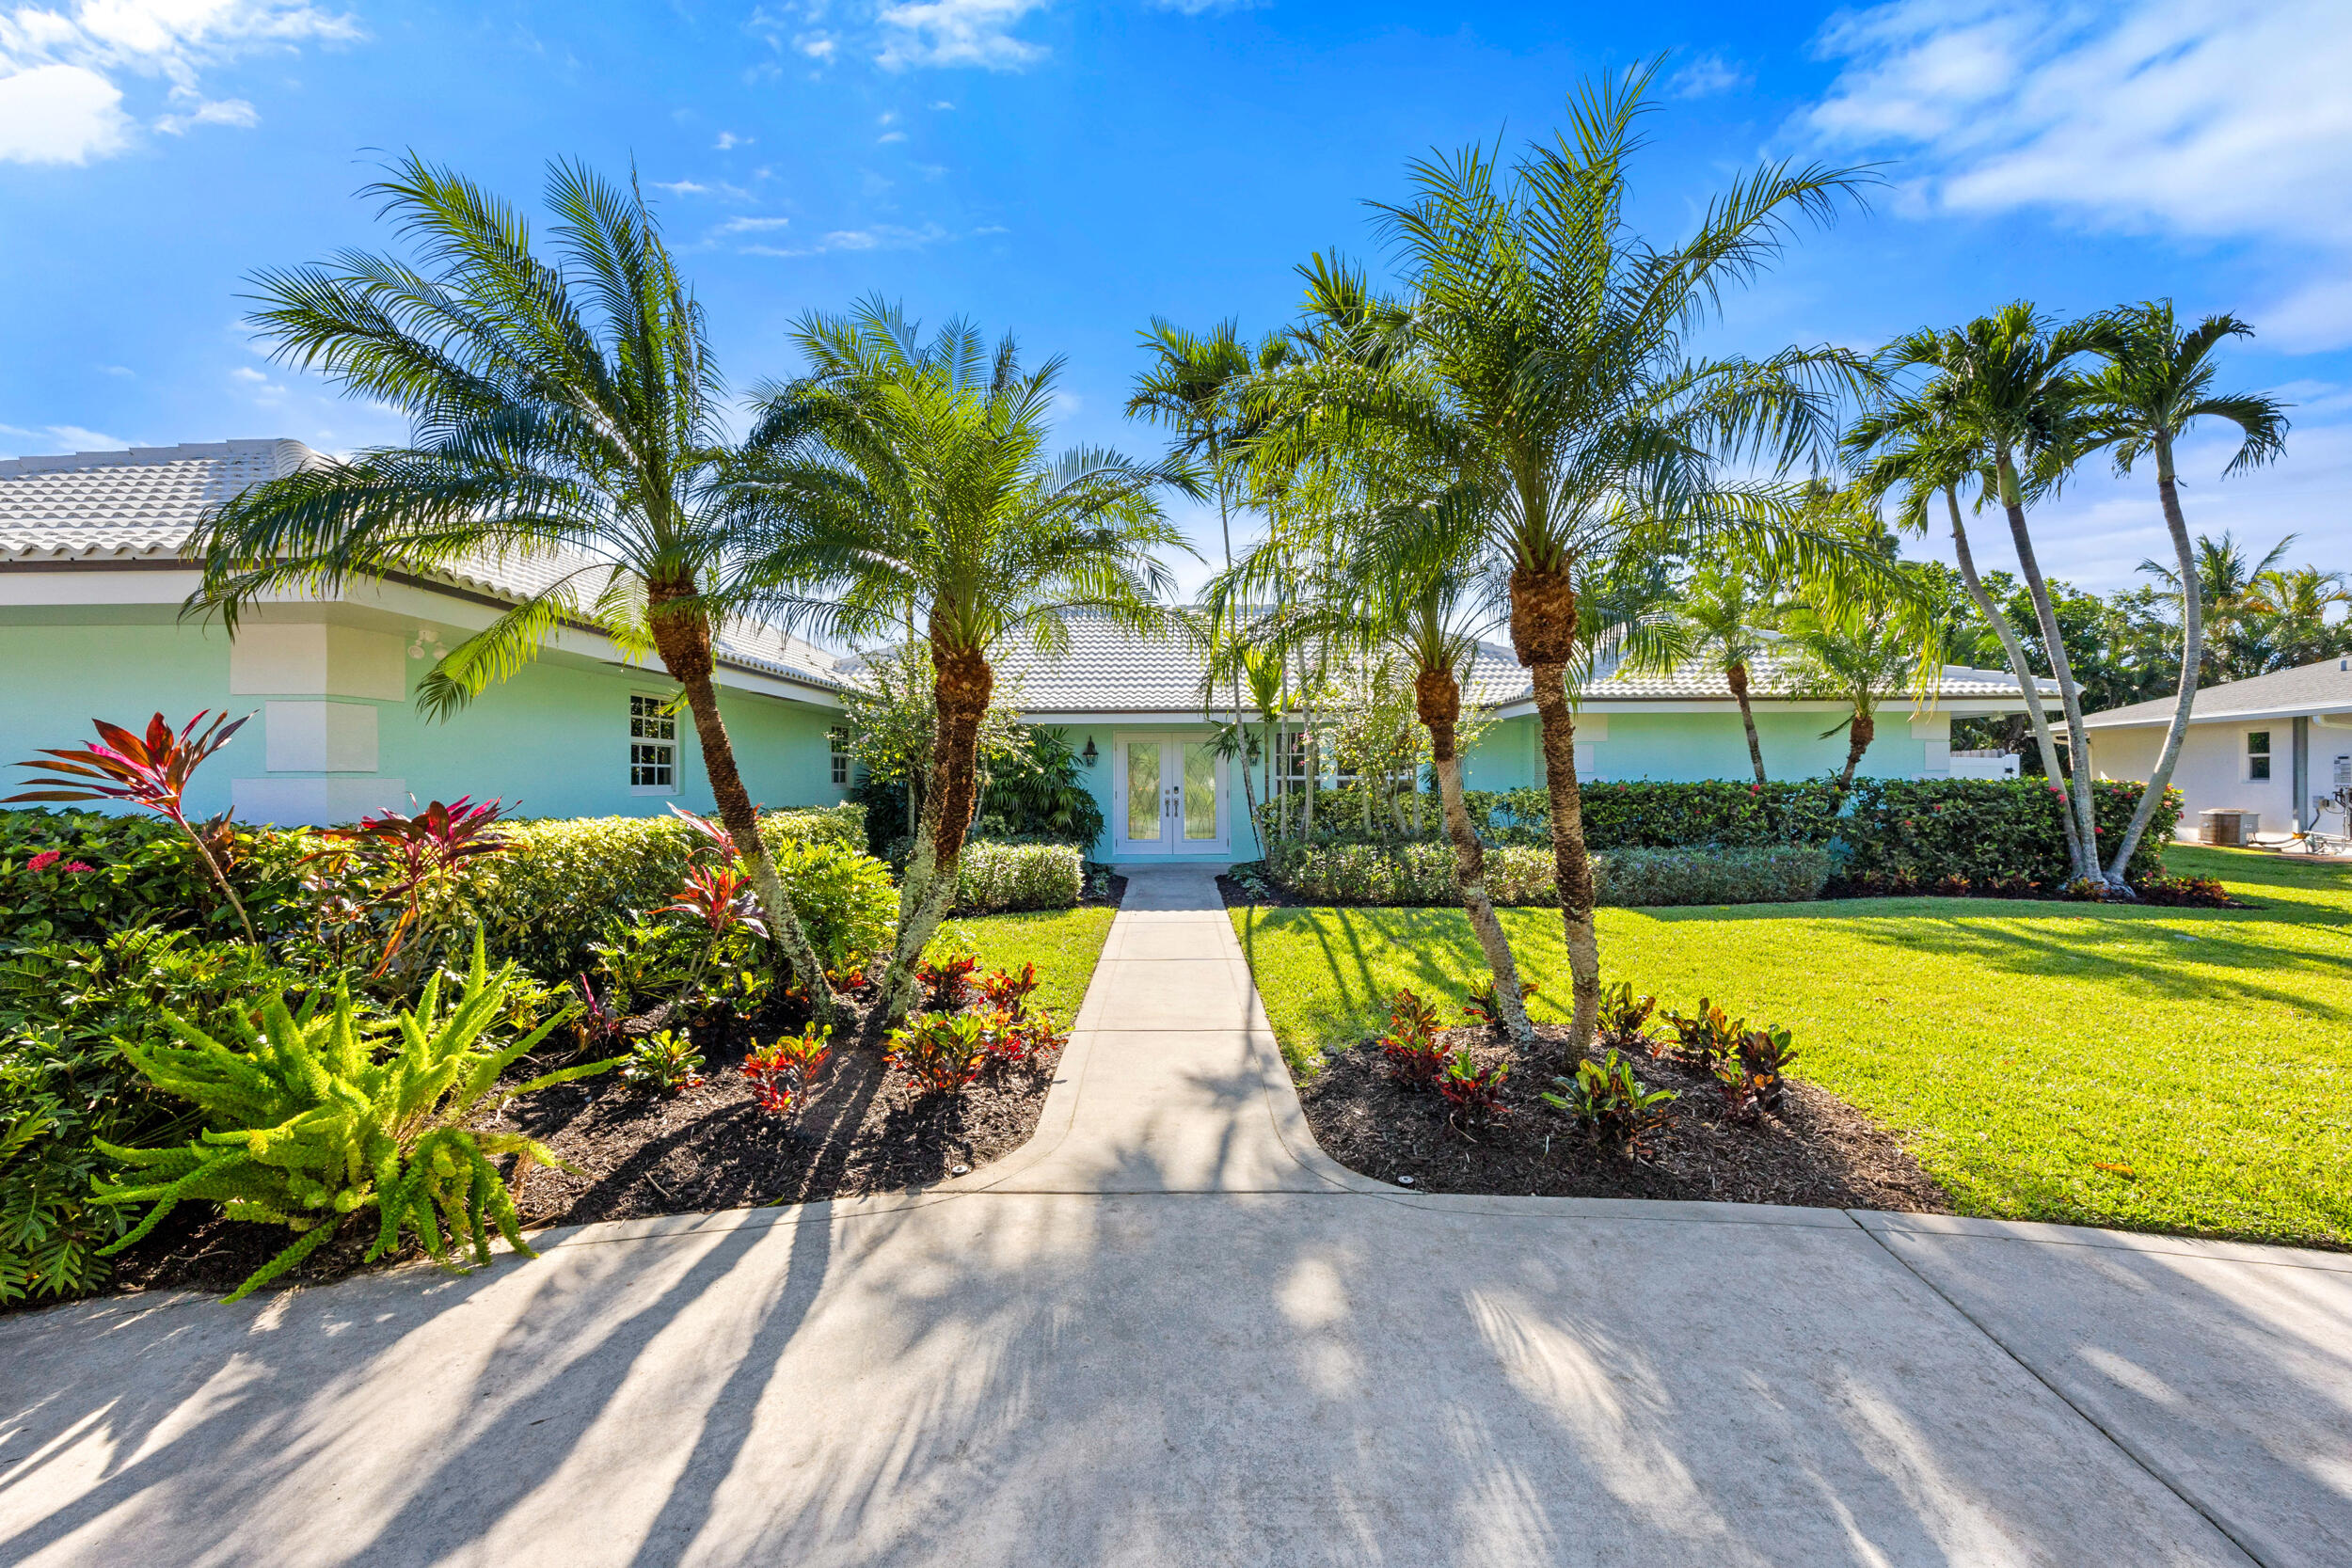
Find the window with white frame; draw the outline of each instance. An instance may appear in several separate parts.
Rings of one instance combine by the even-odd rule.
[[[850,784],[851,770],[851,759],[849,732],[845,727],[835,726],[829,731],[829,744],[831,782],[835,787],[846,787]]]
[[[2249,731],[2246,737],[2246,778],[2250,781],[2268,781],[2272,776],[2271,732],[2265,730]]]
[[[629,782],[632,789],[657,793],[675,792],[676,719],[668,703],[660,698],[633,692],[629,698]]]

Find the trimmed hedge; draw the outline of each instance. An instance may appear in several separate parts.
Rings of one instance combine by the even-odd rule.
[[[1681,848],[1703,845],[1827,844],[1840,830],[1836,794],[1826,780],[1768,783],[1716,780],[1690,782],[1636,781],[1587,783],[1580,792],[1588,849]],[[1549,797],[1542,787],[1465,793],[1474,819],[1483,816],[1496,843],[1549,846]]]
[[[588,966],[590,946],[612,917],[658,909],[678,889],[699,839],[687,825],[668,814],[659,817],[544,819],[501,824],[498,831],[515,845],[508,852],[469,861],[454,877],[446,895],[482,923],[489,949],[544,977],[564,977]],[[765,814],[761,832],[814,945],[830,967],[853,951],[873,951],[896,920],[896,903],[886,867],[864,853],[863,809],[852,805]]]
[[[1061,844],[972,841],[964,845],[958,861],[955,911],[962,914],[1071,908],[1079,903],[1084,884],[1083,856],[1078,847]]]
[[[1592,855],[1597,903],[1614,908],[1802,901],[1818,897],[1832,872],[1832,855],[1821,847],[1780,845],[1726,848],[1608,850]],[[1295,896],[1319,905],[1458,905],[1450,846],[1413,842],[1405,845],[1279,845],[1266,863],[1273,877]],[[1486,867],[1488,895],[1498,906],[1536,906],[1556,903],[1552,856],[1549,848],[1505,846],[1487,850]]]
[[[1840,892],[1896,892],[1962,881],[1988,892],[2016,892],[2027,883],[2055,897],[2070,879],[2060,814],[2069,808],[2060,786],[2042,778],[2011,780],[1868,780],[1856,783],[1850,813],[1837,823]],[[2134,884],[2164,876],[2163,851],[2184,809],[2181,792],[2173,787],[2156,809],[2124,875]],[[2132,781],[2097,781],[2091,786],[2100,843],[2112,846],[2126,829],[2145,786]]]
[[[589,947],[610,917],[659,908],[681,883],[697,839],[686,825],[667,813],[660,816],[517,820],[498,825],[514,848],[465,863],[444,894],[483,923],[491,950],[544,977],[562,979],[586,966]],[[81,812],[0,811],[0,941],[96,940],[142,923],[222,936],[236,927],[177,829],[151,817]],[[761,827],[795,904],[828,963],[883,941],[897,911],[886,867],[865,855],[863,809],[850,805],[766,813]],[[277,934],[299,919],[299,862],[321,842],[309,830],[240,829],[231,874],[264,933]],[[55,848],[61,858],[38,873],[27,869],[32,857]],[[65,872],[76,860],[93,866],[87,873]]]

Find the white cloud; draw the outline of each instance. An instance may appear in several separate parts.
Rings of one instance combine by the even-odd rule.
[[[932,103],[930,106],[933,111],[952,111],[956,105],[950,101],[941,100]]]
[[[267,384],[267,373],[250,367],[235,367],[230,372],[231,379],[247,385],[257,385]]]
[[[903,132],[892,131],[884,134],[877,138],[878,144],[888,144],[903,142],[907,140],[907,134]]]
[[[830,62],[837,52],[838,40],[829,34],[818,32],[795,36],[792,41],[793,47],[804,55],[821,62]]]
[[[2249,7],[2202,0],[2145,0],[2121,7],[2053,6],[2031,0],[1901,0],[1836,17],[1819,40],[1821,52],[1844,64],[1828,95],[1803,120],[1823,141],[1861,149],[1912,149],[1918,155],[1919,198],[1929,210],[1994,212],[2034,207],[2130,230],[2282,244],[2303,254],[2273,257],[2340,274],[2352,260],[2352,205],[2341,198],[2352,176],[2352,8],[2336,0],[2274,0]],[[2352,342],[2352,289],[2329,283],[2286,291],[2277,314],[2302,348]]]
[[[120,378],[135,378],[135,372],[128,367],[117,365],[102,365],[97,367],[101,373]]]
[[[653,187],[679,197],[707,194],[711,187],[690,180],[681,179],[674,182],[655,182]]]
[[[130,143],[135,119],[123,106],[125,80],[160,81],[178,108],[156,117],[155,129],[176,135],[204,124],[249,127],[259,121],[255,107],[242,100],[206,100],[199,87],[202,71],[261,50],[291,47],[304,40],[346,41],[362,36],[353,20],[294,0],[80,0],[70,12],[26,5],[0,13],[0,160],[38,164],[83,164],[119,152]]]
[[[135,443],[120,437],[72,424],[54,424],[31,428],[0,423],[0,438],[22,444],[14,455],[57,455],[72,452],[126,450]]]
[[[232,99],[202,102],[188,114],[167,114],[158,119],[155,128],[167,134],[178,135],[196,126],[216,124],[249,129],[258,124],[258,113],[249,102]]]
[[[885,111],[877,117],[877,123],[882,126],[886,127],[895,122],[898,117],[894,109],[893,111]]]
[[[1174,11],[1186,16],[1198,16],[1210,13],[1254,8],[1263,0],[1152,0],[1157,8]]]
[[[788,227],[791,219],[782,216],[758,217],[738,216],[719,225],[710,231],[710,238],[715,239],[742,234],[771,232]]]
[[[936,224],[927,224],[918,230],[893,225],[876,225],[862,229],[829,231],[805,247],[750,245],[742,247],[743,254],[782,258],[798,258],[831,253],[917,249],[956,237]]]
[[[1009,29],[1044,4],[1044,0],[894,0],[880,7],[877,17],[885,36],[875,59],[886,70],[900,70],[915,66],[976,66],[993,70],[1020,70],[1045,57],[1046,48],[1013,37]]]
[[[1673,73],[1668,82],[1668,90],[1677,98],[1695,98],[1731,90],[1746,86],[1752,79],[1751,73],[1735,63],[1725,61],[1719,53],[1710,52],[1693,57]]]
[[[730,150],[738,147],[753,145],[755,138],[728,131],[722,131],[714,141],[714,150],[722,151]]]
[[[50,64],[0,76],[0,160],[31,164],[83,164],[116,153],[127,143],[131,122],[120,107],[122,93],[102,74],[79,65]]]

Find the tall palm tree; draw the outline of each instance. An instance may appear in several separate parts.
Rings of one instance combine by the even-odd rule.
[[[2243,438],[2223,474],[2263,465],[2282,452],[2288,422],[2279,403],[2264,396],[2216,392],[2215,349],[2233,337],[2251,337],[2253,329],[2233,315],[2211,315],[2184,331],[2168,298],[2110,312],[2109,332],[2099,347],[2106,362],[2080,390],[2081,443],[2087,451],[2109,450],[2118,472],[2128,473],[2141,457],[2153,457],[2161,511],[2175,551],[2176,568],[2168,575],[2181,600],[2183,649],[2174,714],[2142,795],[2120,842],[2111,847],[2105,876],[2111,886],[2123,883],[2123,872],[2168,786],[2189,722],[2203,660],[2203,598],[2198,565],[2179,499],[2175,462],[2175,442],[2201,420],[2219,420],[2236,425]],[[2258,578],[2284,552],[2291,535],[2251,574]]]
[[[1875,499],[1900,490],[1898,525],[1914,533],[1926,532],[1932,500],[1943,501],[1962,581],[1979,614],[1997,639],[2026,705],[2026,717],[2045,764],[2055,768],[2058,752],[2037,674],[2012,622],[1986,588],[1977,565],[1961,502],[1963,486],[1985,498],[1996,493],[1980,436],[1957,415],[1958,372],[1964,369],[1969,346],[1962,334],[1944,333],[1930,357],[1915,357],[1914,365],[1935,367],[1924,386],[1907,393],[1891,390],[1851,425],[1843,443],[1850,457],[1864,460],[1856,478],[1856,489]],[[2058,814],[2070,866],[2077,877],[2087,876],[2096,854],[2086,855],[2075,816],[2062,809]],[[1925,356],[1928,345],[1915,342],[1915,351]]]
[[[1769,650],[1773,607],[1779,596],[1777,586],[1758,565],[1735,554],[1702,566],[1679,587],[1676,615],[1685,633],[1689,655],[1722,669],[1739,705],[1753,770],[1758,784],[1770,783],[1751,702],[1750,665]]]
[[[1072,613],[1096,612],[1141,633],[1160,630],[1170,579],[1154,550],[1187,547],[1161,515],[1155,493],[1169,485],[1199,493],[1188,468],[1139,465],[1105,449],[1073,448],[1050,462],[1044,452],[1059,358],[1025,371],[1009,337],[991,354],[976,327],[951,321],[928,342],[897,308],[867,300],[844,316],[811,314],[791,334],[810,368],[799,380],[765,389],[754,444],[818,432],[838,467],[879,498],[873,507],[794,518],[778,538],[817,589],[795,597],[790,610],[856,641],[912,635],[928,641],[934,666],[936,721],[921,824],[902,885],[898,937],[882,986],[886,1018],[903,1017],[918,992],[913,968],[953,898],[957,867],[977,799],[976,740],[995,685],[993,659],[1008,642],[1025,639],[1049,657],[1066,648]]]
[[[529,663],[564,625],[594,626],[631,657],[653,653],[684,691],[719,815],[751,874],[777,955],[828,1018],[832,994],[764,846],[713,683],[715,638],[730,618],[776,592],[789,562],[745,541],[769,536],[781,517],[856,513],[857,486],[788,440],[770,443],[756,494],[747,491],[723,423],[723,385],[707,345],[703,309],[685,287],[643,198],[570,163],[550,166],[545,198],[555,217],[550,246],[536,249],[525,217],[472,182],[411,154],[367,189],[416,249],[416,260],[345,251],[330,264],[261,273],[251,317],[279,361],[321,372],[345,394],[394,407],[410,421],[409,444],[372,450],[255,486],[212,511],[189,541],[204,570],[190,609],[218,611],[233,632],[241,610],[281,589],[326,590],[395,572],[435,572],[472,559],[533,562],[551,579],[441,657],[420,684],[420,707],[444,717]]]
[[[1856,170],[1765,166],[1716,198],[1684,242],[1662,249],[1645,241],[1625,218],[1636,124],[1658,67],[1655,61],[1613,83],[1586,86],[1571,100],[1565,135],[1530,150],[1506,172],[1484,148],[1416,161],[1411,199],[1375,207],[1403,272],[1405,298],[1365,325],[1378,356],[1414,361],[1419,376],[1386,377],[1372,355],[1313,366],[1314,398],[1338,420],[1415,430],[1486,500],[1483,524],[1507,595],[1512,647],[1530,676],[1540,725],[1557,879],[1574,998],[1572,1042],[1580,1050],[1595,1034],[1600,984],[1592,870],[1584,840],[1567,673],[1583,650],[1579,585],[1631,547],[1675,552],[1708,531],[1736,531],[1776,548],[1819,552],[1791,527],[1796,499],[1785,486],[1725,480],[1719,462],[1728,455],[1785,464],[1827,443],[1836,396],[1862,379],[1861,364],[1841,350],[1789,350],[1764,359],[1692,357],[1686,334],[1716,312],[1724,288],[1756,275],[1783,250],[1799,218],[1822,223],[1867,177]],[[1310,276],[1310,312],[1327,316],[1354,309]]]
[[[2086,879],[2101,877],[2082,701],[2027,524],[2026,510],[2030,496],[2056,488],[2079,452],[2073,420],[2081,388],[2073,370],[2076,359],[2103,351],[2114,336],[2105,318],[2056,325],[2026,302],[2016,302],[1951,332],[1919,329],[1891,343],[1880,357],[1892,370],[1925,369],[1948,377],[1948,412],[1990,473],[1993,498],[2003,509],[2028,596],[2033,605],[2069,731],[2075,873]]]
[[[1242,341],[1235,322],[1222,321],[1204,338],[1156,317],[1142,338],[1155,360],[1137,379],[1125,412],[1172,426],[1172,453],[1183,460],[1207,463],[1218,512],[1223,569],[1233,566],[1232,517],[1237,471],[1235,450],[1248,439],[1255,425],[1242,393],[1252,376],[1272,369],[1286,356],[1287,346],[1282,339],[1270,335],[1254,349]],[[1232,723],[1237,737],[1244,721],[1239,666],[1229,663],[1227,670]],[[1214,624],[1207,631],[1212,640],[1232,635],[1234,627]],[[1247,752],[1240,760],[1247,788]]]

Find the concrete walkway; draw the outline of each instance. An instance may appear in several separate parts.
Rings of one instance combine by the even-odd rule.
[[[1415,1196],[1341,1171],[1313,1148],[1208,879],[1166,870],[1136,874],[1036,1137],[1018,1154],[944,1188],[882,1198],[582,1227],[544,1237],[545,1257],[455,1279],[417,1268],[228,1307],[190,1297],[92,1302],[0,1320],[0,1562],[53,1564],[2336,1564],[2352,1559],[2352,1258],[2047,1227],[1827,1211]]]

